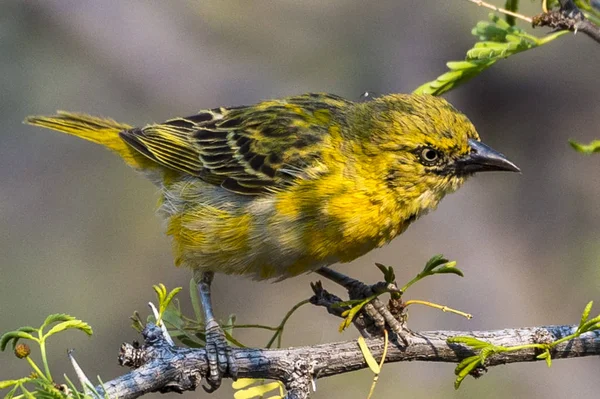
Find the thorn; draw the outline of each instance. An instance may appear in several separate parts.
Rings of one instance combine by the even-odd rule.
[[[84,390],[84,393],[96,399],[102,399],[95,390],[94,386],[91,382],[87,377],[81,368],[78,364],[73,355],[74,350],[70,348],[67,352],[69,360],[71,361],[72,366],[74,369],[78,379],[80,382]]]

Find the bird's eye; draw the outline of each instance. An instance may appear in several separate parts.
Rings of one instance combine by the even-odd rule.
[[[420,150],[419,155],[419,156],[424,164],[431,165],[437,163],[441,157],[439,151],[429,147],[425,147]]]

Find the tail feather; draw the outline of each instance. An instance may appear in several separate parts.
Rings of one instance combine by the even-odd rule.
[[[145,169],[153,166],[156,167],[156,163],[129,145],[119,137],[121,131],[132,129],[130,125],[119,123],[111,119],[102,118],[84,114],[61,111],[57,111],[57,115],[45,116],[31,116],[26,118],[24,122],[31,125],[42,127],[73,135],[104,146],[112,150],[121,156],[127,164],[137,169]]]

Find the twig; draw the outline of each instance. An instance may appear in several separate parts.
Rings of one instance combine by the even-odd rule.
[[[532,26],[546,26],[558,30],[568,30],[576,33],[581,32],[587,35],[600,44],[600,28],[585,16],[572,0],[560,0],[561,5],[560,9],[543,13],[534,17],[532,21]]]
[[[441,305],[427,301],[419,300],[409,300],[404,303],[405,308],[412,304],[419,304],[431,307],[437,309],[441,310],[443,312],[448,312],[456,314],[466,318],[470,320],[473,318],[473,315],[454,309],[444,305]]]
[[[499,12],[525,21],[529,23],[532,23],[532,18],[525,16],[525,15],[501,8],[489,3],[479,0],[466,0],[482,7],[488,8],[497,12]]]

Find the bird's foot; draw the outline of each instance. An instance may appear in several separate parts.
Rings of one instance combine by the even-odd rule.
[[[227,373],[233,380],[237,380],[237,365],[230,346],[226,339],[224,332],[215,320],[211,320],[206,326],[206,352],[209,368],[209,373],[206,379],[208,386],[203,386],[204,390],[209,393],[213,392],[219,388],[222,382],[223,376]]]
[[[392,296],[387,305],[376,296],[384,292],[401,292],[394,284],[383,282],[372,285],[368,285],[340,273],[327,268],[318,270],[319,274],[341,285],[348,290],[350,300],[360,300],[374,297],[360,309],[353,321],[355,325],[363,335],[372,336],[382,336],[384,328],[396,334],[397,339],[405,345],[410,344],[410,337],[412,333],[405,325],[404,307],[400,298]],[[320,284],[312,284],[315,295],[310,301],[314,304],[327,307],[330,312],[344,318],[339,311],[330,310],[330,303],[333,309],[340,309],[339,306],[333,305],[332,298],[337,298],[324,290]],[[341,308],[342,312],[352,307]]]

